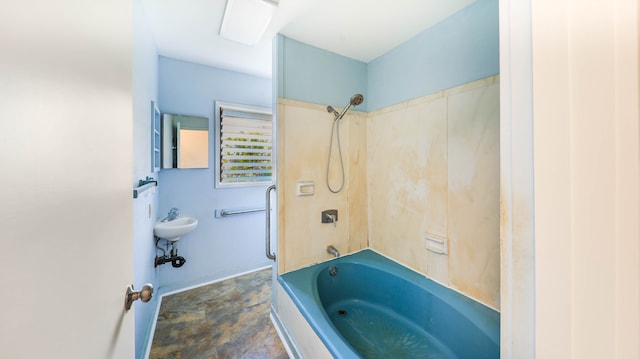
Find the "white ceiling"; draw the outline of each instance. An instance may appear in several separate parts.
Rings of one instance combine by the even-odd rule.
[[[254,46],[248,46],[218,37],[226,0],[142,0],[145,14],[160,55],[269,78],[272,71],[272,39],[277,32],[296,40],[364,62],[372,60],[475,1],[471,0],[281,0],[270,25],[259,43]]]

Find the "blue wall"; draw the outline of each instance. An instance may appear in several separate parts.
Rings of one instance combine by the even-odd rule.
[[[281,36],[276,39],[276,78],[279,97],[343,107],[353,93],[359,92],[365,94],[365,102],[358,110],[371,111],[500,73],[499,71],[498,0],[479,0],[367,64]]]
[[[274,51],[278,54],[277,73],[273,75],[278,84],[278,97],[286,98],[324,105],[331,105],[335,107],[342,107],[346,105],[353,94],[360,93],[367,97],[367,67],[365,63],[323,50],[278,34],[276,39],[278,48]],[[367,107],[367,101],[357,110],[366,111]]]
[[[182,214],[196,217],[199,221],[198,228],[178,242],[179,255],[186,257],[186,264],[180,268],[173,268],[169,263],[159,267],[159,282],[163,292],[179,289],[270,265],[264,254],[264,212],[215,219],[215,209],[264,206],[264,192],[266,187],[231,188],[219,189],[214,188],[214,145],[210,143],[209,169],[164,169],[160,171],[160,218],[172,207],[179,207]],[[272,80],[182,61],[160,56],[159,61],[159,107],[162,112],[208,117],[211,131],[210,140],[216,140],[213,129],[214,102],[219,101],[267,107],[272,105]]]
[[[134,23],[132,87],[133,97],[133,118],[134,178],[132,178],[132,189],[139,180],[147,176],[158,177],[151,170],[150,148],[151,144],[151,101],[157,101],[158,85],[158,54],[151,34],[146,23],[142,6],[139,0],[135,0],[133,4],[133,15]],[[150,283],[157,288],[158,284],[157,270],[153,268],[153,260],[155,255],[153,231],[159,200],[159,192],[154,193],[147,191],[138,198],[133,200],[133,223],[134,285],[137,290],[145,283]],[[143,358],[147,340],[158,303],[158,296],[154,296],[149,303],[134,302],[136,358]]]
[[[374,110],[500,73],[499,71],[498,0],[479,0],[376,59],[368,63],[368,77],[369,111]]]

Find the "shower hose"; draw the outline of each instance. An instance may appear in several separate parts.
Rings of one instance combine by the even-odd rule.
[[[341,151],[339,124],[341,119],[337,114],[334,119],[331,132],[331,136],[329,146],[328,157],[326,171],[326,183],[329,190],[333,193],[339,193],[343,189],[345,180],[345,174],[343,162],[343,157]],[[329,171],[330,167],[333,144],[334,132],[336,133],[337,140],[337,144],[339,157],[341,170],[341,183],[338,189],[334,190],[331,186],[329,180]]]

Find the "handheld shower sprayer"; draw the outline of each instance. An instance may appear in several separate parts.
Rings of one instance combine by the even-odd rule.
[[[339,114],[332,106],[328,105],[327,108],[327,112],[335,114],[333,115],[335,116],[339,116]]]
[[[334,114],[334,119],[331,132],[331,139],[330,139],[326,173],[326,183],[329,190],[333,193],[339,193],[343,189],[345,181],[345,174],[340,142],[339,125],[340,121],[351,107],[360,105],[364,100],[364,96],[361,94],[356,94],[351,97],[348,105],[344,107],[340,113],[331,106],[327,106],[327,112]],[[336,191],[332,188],[329,182],[329,171],[331,159],[332,145],[333,144],[334,130],[337,132],[337,138],[339,158],[340,160],[342,181],[340,186]]]
[[[348,105],[343,108],[342,112],[338,113],[331,105],[327,106],[327,110],[329,113],[333,113],[335,117],[334,120],[338,120],[342,119],[348,110],[353,106],[357,106],[361,104],[364,100],[364,98],[362,94],[356,94],[351,97]]]

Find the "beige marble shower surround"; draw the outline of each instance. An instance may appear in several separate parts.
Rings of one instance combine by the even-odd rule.
[[[283,272],[309,265],[329,258],[325,251],[327,244],[334,244],[343,254],[369,247],[410,267],[445,285],[456,289],[494,308],[499,309],[500,275],[499,202],[499,87],[498,76],[494,76],[365,114],[352,112],[342,120],[341,133],[347,182],[341,194],[331,194],[326,188],[324,177],[332,118],[323,106],[280,99],[278,112],[279,160],[279,271]],[[448,240],[448,255],[438,254],[426,250],[424,235],[434,235]],[[320,223],[320,211],[334,207],[341,212],[337,227]],[[317,194],[307,197],[296,197],[295,182],[313,180]],[[332,183],[338,180],[338,160],[336,156],[332,160]]]
[[[279,206],[278,238],[279,272],[282,273],[331,258],[326,249],[328,245],[333,245],[343,254],[353,252],[367,247],[366,165],[366,114],[351,110],[342,120],[340,127],[340,134],[345,173],[345,187],[339,194],[331,193],[327,187],[325,178],[333,115],[326,111],[326,107],[292,100],[279,99],[277,123],[278,149],[278,198]],[[333,189],[339,188],[341,179],[337,144],[334,139],[329,179]],[[310,196],[297,196],[296,191],[297,182],[313,182],[315,193]],[[321,223],[321,212],[328,209],[338,209],[338,221],[334,224]]]
[[[439,282],[456,289],[496,309],[500,307],[499,166],[499,88],[498,77],[494,76],[374,112],[368,114],[368,187],[369,241],[372,248],[418,271]],[[448,240],[448,255],[438,254],[426,250],[424,235],[434,235]]]

